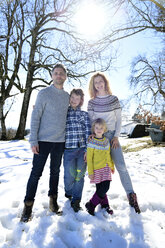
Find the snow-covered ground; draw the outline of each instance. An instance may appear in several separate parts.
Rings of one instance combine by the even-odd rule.
[[[31,222],[27,223],[20,223],[20,217],[23,206],[23,201],[25,193],[26,185],[31,169],[32,155],[28,141],[14,141],[2,142],[1,140],[0,145],[0,247],[7,248],[73,248],[165,248],[165,147],[154,147],[137,152],[125,153],[125,157],[128,169],[134,185],[134,189],[137,194],[141,211],[140,215],[136,214],[134,209],[130,208],[124,191],[121,185],[117,171],[113,176],[113,180],[108,195],[112,209],[114,210],[114,216],[108,216],[98,207],[96,210],[96,216],[90,216],[84,209],[84,205],[90,198],[95,190],[95,186],[90,184],[86,174],[82,201],[81,205],[83,210],[75,214],[71,208],[69,201],[64,197],[63,180],[63,166],[61,166],[58,201],[63,210],[63,216],[58,216],[49,212],[47,195],[49,175],[49,161],[47,161],[43,175],[40,180],[33,210],[33,218]],[[143,141],[148,138],[128,139],[123,137],[119,139],[124,146],[129,142],[133,146],[138,146],[137,141]]]

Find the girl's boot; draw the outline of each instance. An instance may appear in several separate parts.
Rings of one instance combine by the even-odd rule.
[[[100,203],[101,203],[101,198],[95,193],[91,199],[90,200],[90,201],[85,204],[86,210],[87,208],[88,213],[94,216],[94,211],[96,206]]]
[[[113,213],[113,211],[110,207],[108,199],[106,193],[104,199],[102,199],[101,204],[101,208],[104,208],[105,209],[107,213],[112,215]]]

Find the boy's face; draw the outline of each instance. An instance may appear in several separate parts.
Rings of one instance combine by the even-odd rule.
[[[76,109],[80,104],[81,100],[81,96],[79,95],[74,94],[76,93],[72,93],[70,97],[70,104],[73,109]]]
[[[95,124],[94,131],[95,134],[97,138],[102,138],[103,135],[105,130],[103,125],[97,124]]]

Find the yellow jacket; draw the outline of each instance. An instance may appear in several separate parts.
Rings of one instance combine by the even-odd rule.
[[[90,140],[87,146],[87,162],[88,174],[90,175],[94,174],[94,170],[100,169],[106,167],[107,163],[111,170],[115,171],[114,170],[114,164],[110,155],[110,147],[109,140],[105,137],[101,139],[93,138]]]

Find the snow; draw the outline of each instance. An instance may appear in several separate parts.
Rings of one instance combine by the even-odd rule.
[[[20,218],[23,207],[23,200],[25,195],[26,185],[31,169],[32,155],[29,144],[26,139],[21,141],[1,141],[0,144],[0,233],[0,247],[7,248],[74,248],[159,248],[164,248],[165,244],[165,147],[160,147],[156,146],[136,152],[128,152],[124,154],[128,169],[133,183],[134,189],[137,194],[139,203],[141,210],[141,214],[136,214],[133,208],[129,207],[128,201],[117,172],[113,176],[113,180],[108,195],[112,209],[114,210],[114,215],[109,216],[98,207],[96,210],[96,216],[89,215],[85,210],[84,205],[91,197],[95,190],[95,186],[90,184],[87,175],[85,177],[85,183],[81,205],[83,210],[75,214],[71,208],[69,200],[64,197],[63,178],[63,165],[61,167],[58,202],[63,210],[63,215],[59,216],[49,211],[48,206],[48,195],[47,197],[49,174],[49,159],[47,162],[42,176],[39,182],[35,203],[33,209],[33,218],[31,222],[25,223],[20,223]],[[120,140],[122,145],[130,144],[130,146],[136,146],[136,141],[144,143],[149,137],[132,139],[121,137]]]

